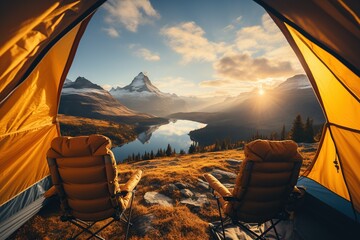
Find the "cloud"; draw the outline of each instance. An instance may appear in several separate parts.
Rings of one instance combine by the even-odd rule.
[[[103,28],[103,29],[110,37],[115,38],[119,37],[119,33],[114,27],[111,27],[107,28]]]
[[[232,48],[215,61],[213,63],[213,68],[215,72],[213,80],[202,81],[201,86],[208,87],[228,87],[232,86],[234,89],[241,85],[245,88],[257,86],[265,81],[271,79],[276,83],[280,79],[284,80],[293,75],[303,72],[298,60],[282,34],[270,17],[266,13],[262,17],[262,21],[261,25],[250,26],[241,28],[237,33],[235,43],[235,47]]]
[[[236,23],[240,23],[242,20],[242,16],[240,16],[236,18],[235,21]]]
[[[231,84],[232,82],[231,80],[217,79],[215,80],[205,80],[201,82],[200,81],[200,86],[205,87],[219,87]]]
[[[225,32],[233,30],[235,27],[233,24],[228,24],[230,25],[227,25],[224,29]]]
[[[154,53],[149,50],[145,48],[140,48],[136,50],[135,53],[136,56],[143,58],[148,61],[158,61],[160,60],[160,56],[156,53]]]
[[[282,46],[284,45],[288,45],[283,35],[276,25],[267,13],[262,16],[262,24],[253,26],[245,27],[239,30],[237,33],[236,45],[239,51],[245,51],[253,53],[256,53],[260,51],[263,53]]]
[[[177,25],[170,27],[165,27],[161,30],[161,34],[167,37],[168,44],[174,51],[182,56],[182,63],[186,64],[192,61],[215,61],[219,52],[223,51],[223,43],[215,43],[208,40],[205,36],[205,31],[194,22],[184,22]]]
[[[217,61],[213,66],[219,76],[226,79],[238,80],[249,81],[255,81],[271,77],[271,78],[275,78],[283,76],[290,76],[294,74],[294,70],[291,65],[290,61],[277,61],[262,57],[255,58],[247,54],[239,54],[231,56],[226,56]]]
[[[196,84],[193,82],[185,79],[181,77],[175,77],[167,76],[169,77],[164,77],[156,81],[154,81],[154,85],[156,86],[163,91],[169,93],[175,93],[182,96],[187,96],[196,94],[198,91]]]
[[[121,23],[128,30],[132,32],[137,32],[138,25],[150,23],[153,19],[159,19],[160,17],[159,13],[153,8],[149,0],[109,0],[102,6],[107,10],[108,14],[105,19],[108,23],[112,24],[117,23]]]

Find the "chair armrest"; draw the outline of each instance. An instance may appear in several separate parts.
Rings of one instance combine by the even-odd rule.
[[[204,176],[206,180],[209,184],[209,186],[217,192],[223,197],[231,197],[232,195],[230,191],[220,182],[214,176],[210,174],[204,174]]]
[[[133,173],[129,180],[122,186],[120,187],[120,191],[125,193],[133,191],[139,182],[141,178],[142,174],[142,172],[141,170],[137,170],[137,171]]]
[[[56,195],[57,194],[55,186],[53,185],[52,187],[47,190],[44,194],[45,199],[46,198],[49,198]]]

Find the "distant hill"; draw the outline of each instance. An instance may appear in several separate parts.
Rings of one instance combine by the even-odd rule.
[[[130,84],[122,88],[120,87],[110,89],[110,94],[117,99],[126,106],[131,109],[141,112],[147,113],[152,115],[161,116],[165,116],[175,112],[183,111],[187,111],[187,106],[186,102],[175,94],[164,93],[160,91],[157,87],[153,85],[148,77],[144,73],[140,72],[132,81]]]
[[[158,118],[148,114],[137,112],[128,108],[122,104],[107,91],[83,77],[79,77],[73,82],[68,79],[65,82],[62,90],[59,111],[60,114],[97,119],[109,120],[114,122],[134,124],[139,122],[143,123],[154,124],[166,121],[165,119]]]
[[[113,146],[120,146],[126,143],[133,141],[137,138],[138,132],[135,125],[122,124],[104,120],[91,119],[82,117],[78,117],[59,114],[58,118],[60,125],[61,135],[66,136],[81,136],[93,134],[101,134],[106,136],[110,138]]]
[[[209,109],[218,110],[212,113],[178,113],[168,116],[179,119],[185,119],[209,123],[206,127],[202,129],[193,131],[190,134],[193,140],[200,141],[206,140],[207,143],[213,142],[215,138],[221,139],[222,136],[234,139],[247,139],[257,132],[259,132],[266,135],[274,131],[280,132],[281,128],[285,124],[287,132],[289,130],[296,115],[299,114],[305,119],[309,116],[313,121],[313,125],[321,125],[325,120],[322,110],[318,102],[306,75],[297,75],[288,79],[277,87],[271,90],[267,90],[262,96],[256,91],[244,93],[235,98],[230,98],[226,100],[222,104],[213,105]]]

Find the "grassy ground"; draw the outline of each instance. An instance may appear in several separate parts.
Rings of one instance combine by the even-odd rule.
[[[185,155],[144,161],[133,163],[120,164],[119,168],[121,180],[126,181],[134,169],[143,169],[143,176],[139,184],[134,205],[133,219],[134,225],[131,231],[131,240],[146,239],[211,239],[211,235],[209,231],[208,223],[216,220],[218,216],[215,200],[212,199],[208,189],[202,188],[198,185],[199,179],[203,179],[203,174],[218,169],[236,173],[239,166],[232,165],[226,160],[231,159],[240,160],[244,158],[244,154],[242,150],[230,150],[220,152],[202,153],[191,155]],[[10,239],[64,239],[69,238],[74,230],[69,224],[59,221],[59,203],[55,197],[50,204],[30,220],[13,235]],[[182,198],[179,190],[170,190],[167,184],[181,182],[187,185],[190,190],[199,194],[206,194],[211,204],[205,204],[202,208],[187,206],[179,202]],[[174,207],[164,207],[157,205],[150,206],[145,203],[143,196],[147,191],[156,191],[164,194],[172,198],[175,202]],[[124,230],[122,226],[112,225],[101,233],[107,239],[118,239],[120,235],[123,236]],[[315,149],[308,151],[303,151],[304,161],[304,167],[309,165],[314,154]],[[147,227],[146,231],[139,231],[146,225]]]

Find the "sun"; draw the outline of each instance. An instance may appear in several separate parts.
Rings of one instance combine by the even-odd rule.
[[[258,94],[261,96],[265,94],[265,90],[262,88],[261,88],[258,90]]]

